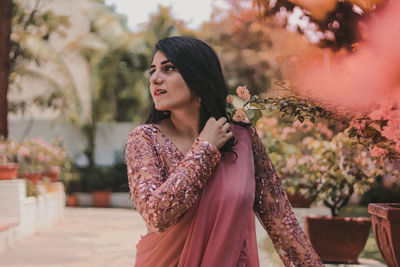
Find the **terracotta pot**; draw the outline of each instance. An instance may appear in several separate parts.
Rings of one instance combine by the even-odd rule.
[[[49,177],[50,178],[52,182],[57,182],[60,172],[60,167],[58,166],[54,166],[50,167],[50,169],[43,173],[43,176]]]
[[[7,163],[9,164],[0,165],[0,180],[11,180],[16,178],[18,173],[18,164],[16,163]]]
[[[94,206],[99,207],[109,207],[110,205],[111,192],[109,191],[93,191],[93,202]]]
[[[312,199],[305,197],[298,192],[293,193],[295,194],[291,194],[287,193],[288,198],[292,206],[292,207],[299,208],[308,208],[310,207],[312,203]]]
[[[342,263],[358,263],[358,256],[362,251],[368,238],[371,226],[371,220],[368,218],[333,217],[312,216],[304,216],[305,230],[314,248],[321,258],[323,262]]]
[[[400,203],[372,203],[368,205],[368,211],[371,215],[372,222],[375,239],[378,247],[383,259],[389,267],[400,267]]]
[[[42,178],[42,173],[18,173],[18,177],[27,179],[31,181],[32,183],[36,185]]]
[[[78,199],[76,195],[67,195],[66,198],[66,205],[69,206],[78,206]]]

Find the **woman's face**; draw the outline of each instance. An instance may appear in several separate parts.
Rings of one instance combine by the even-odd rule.
[[[200,107],[199,98],[187,85],[177,68],[171,63],[161,51],[157,51],[154,56],[149,72],[150,72],[150,91],[157,110],[164,111],[171,111],[186,107]]]

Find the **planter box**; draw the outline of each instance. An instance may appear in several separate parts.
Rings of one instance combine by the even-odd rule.
[[[6,164],[0,165],[0,180],[12,180],[16,178],[18,173],[18,164],[16,163],[9,163],[11,164]]]
[[[372,203],[368,205],[368,211],[371,215],[372,222],[375,239],[378,247],[383,259],[389,267],[400,267],[400,203]]]
[[[95,191],[92,193],[94,206],[99,207],[110,207],[110,203],[111,193],[110,191]]]
[[[76,192],[73,194],[77,196],[78,204],[80,206],[88,207],[93,206],[93,201],[92,194],[90,193]]]
[[[113,192],[111,195],[110,203],[111,207],[126,208],[134,208],[134,204],[132,199],[130,197],[128,192]]]
[[[371,226],[371,220],[368,218],[333,217],[310,216],[304,216],[305,226],[305,230],[314,248],[321,258],[323,262],[354,263],[358,263],[358,257],[362,251],[368,238]]]
[[[133,200],[129,198],[129,193],[127,192],[113,192],[111,193],[110,202],[110,207],[121,208],[134,208]],[[85,206],[90,207],[94,206],[93,197],[92,198],[92,193],[88,193],[76,192],[77,193],[72,193],[77,196],[79,206]]]

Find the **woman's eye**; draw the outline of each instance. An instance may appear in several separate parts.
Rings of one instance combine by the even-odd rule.
[[[149,70],[150,77],[155,71],[155,69],[150,69],[152,70]]]
[[[176,69],[176,67],[172,65],[169,65],[165,66],[164,70],[165,68],[165,71],[171,71]]]

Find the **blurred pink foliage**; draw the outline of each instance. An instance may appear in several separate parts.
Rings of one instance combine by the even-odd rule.
[[[351,54],[331,57],[328,62],[324,61],[310,63],[298,69],[293,78],[297,84],[295,91],[301,95],[306,96],[322,104],[332,111],[352,119],[350,123],[360,135],[365,125],[361,122],[353,119],[366,118],[373,120],[387,120],[387,124],[378,129],[382,135],[393,142],[395,151],[400,154],[400,30],[400,1],[391,1],[368,25],[363,27],[363,35],[368,37],[367,41],[358,47],[356,51]]]
[[[379,148],[375,146],[375,147],[372,148],[370,152],[371,154],[371,156],[375,157],[379,157],[383,155],[387,154],[388,151],[386,149],[380,148]]]

